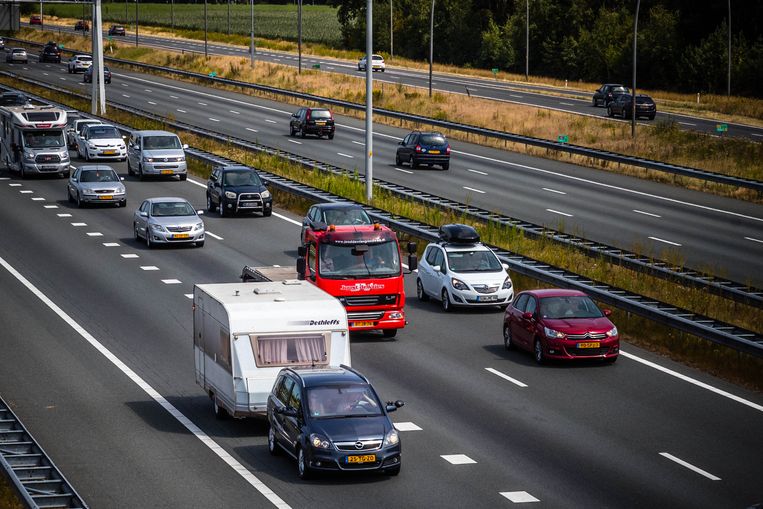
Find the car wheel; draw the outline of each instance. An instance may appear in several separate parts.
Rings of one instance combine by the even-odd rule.
[[[83,208],[84,204],[81,199],[79,192],[78,191],[75,199],[76,201],[76,206],[79,208]]]
[[[611,106],[608,106],[607,109],[607,115],[608,117],[612,117],[614,116],[613,113]]]
[[[19,175],[22,180],[25,179],[26,179],[26,173],[23,164],[21,164],[19,168]]]
[[[227,209],[224,205],[222,201],[218,204],[219,210],[219,212],[221,217],[226,217],[230,215],[228,210]]]
[[[655,118],[655,116],[653,115],[651,116],[649,116],[648,119],[650,120],[654,120]]]
[[[262,217],[270,217],[272,214],[272,209],[266,209],[268,210],[264,210],[262,215],[264,216]]]
[[[268,449],[270,454],[275,456],[279,455],[280,451],[279,447],[276,441],[275,432],[273,426],[271,425],[268,432]]]
[[[401,468],[401,464],[396,466],[385,470],[385,474],[391,476],[397,476],[400,472]]]
[[[395,165],[397,166],[401,166],[402,164],[402,160],[401,162],[400,158],[398,154],[396,154],[395,159]]]
[[[418,300],[423,301],[428,301],[429,297],[424,290],[423,285],[420,279],[417,279],[417,296]]]
[[[290,137],[294,137],[295,135],[295,129],[290,124]]]
[[[211,197],[212,196],[207,193],[206,199],[207,201],[207,211],[209,212],[213,212],[217,209],[212,201]]]
[[[442,292],[441,293],[441,304],[443,311],[448,312],[451,310],[451,304],[449,299],[449,295],[447,290],[443,288]]]
[[[127,171],[129,176],[135,175],[134,174],[134,172],[130,164],[129,158],[127,158]]]
[[[301,138],[305,138],[306,136],[306,134],[303,127],[300,127],[300,134]]]
[[[397,335],[398,329],[384,329],[383,332],[383,336],[386,338],[393,338]]]
[[[74,201],[73,197],[72,199],[71,191],[67,185],[67,200],[69,203],[73,203]]]
[[[410,167],[413,169],[418,167],[416,166],[418,166],[415,161],[413,155],[410,155],[409,160]]]
[[[596,98],[593,98],[592,102],[592,106],[594,107],[598,107],[598,102]]]
[[[545,356],[544,356],[542,343],[540,339],[536,339],[534,343],[534,357],[537,364],[543,364],[545,360]]]
[[[179,175],[180,179],[180,181],[186,181],[187,179],[187,173],[185,174],[181,174]]]
[[[68,73],[70,74],[74,73],[73,72],[71,67],[67,67]]]
[[[212,396],[213,407],[213,411],[216,419],[221,420],[226,420],[229,415],[226,409],[218,405],[216,397]]]
[[[616,356],[604,359],[604,362],[607,364],[614,364],[617,360],[619,358],[619,354],[618,356]]]
[[[195,246],[198,248],[202,248],[206,242],[203,240],[195,242]]]
[[[127,200],[126,199],[122,201],[121,201],[119,206],[123,208],[125,208],[127,204]]]
[[[334,138],[334,133],[332,132],[328,134],[328,138],[329,140],[333,140]]]
[[[139,165],[138,170],[138,178],[142,181],[143,181],[147,178],[146,177],[144,174],[142,169],[142,165]]]
[[[147,248],[150,249],[153,247],[153,242],[151,241],[150,226],[146,223],[145,230],[146,228],[145,235],[145,239]]]
[[[449,170],[449,163],[444,163],[441,165],[443,170],[445,171]]]
[[[298,460],[297,458],[298,468],[298,472],[300,479],[306,480],[310,478],[312,474],[311,470],[307,464],[306,456],[302,447],[299,447],[297,452]]]
[[[503,334],[504,346],[506,350],[512,350],[514,347],[510,328],[509,324],[504,324],[503,329]]]
[[[134,239],[135,241],[139,241],[140,239],[138,227],[137,223],[134,222],[133,231],[134,229]]]
[[[624,109],[622,113],[623,117],[623,119],[630,119],[631,117],[631,112]]]

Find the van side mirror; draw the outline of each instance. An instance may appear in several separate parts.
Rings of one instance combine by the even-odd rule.
[[[501,264],[504,269],[504,270],[508,272],[509,270],[509,265],[505,263],[503,263]]]
[[[286,407],[282,408],[279,407],[275,408],[275,413],[283,415],[287,417],[292,417],[297,418],[298,414],[297,410],[291,407]]]
[[[306,269],[306,261],[304,257],[301,257],[297,259],[296,264],[296,268],[298,276],[298,279],[303,280],[305,279]]]
[[[411,253],[408,257],[408,268],[409,272],[413,272],[413,271],[417,270],[417,256],[415,253]]]
[[[306,246],[299,246],[298,249],[298,256],[300,257],[302,257],[306,256],[307,252],[307,250]]]
[[[184,144],[183,143],[182,148],[185,150],[189,149],[189,145],[188,144]]]

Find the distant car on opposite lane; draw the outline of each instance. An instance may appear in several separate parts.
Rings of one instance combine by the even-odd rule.
[[[89,31],[89,24],[87,21],[83,20],[79,20],[75,23],[74,27],[74,31]]]
[[[601,105],[606,107],[617,95],[630,93],[628,88],[621,84],[604,84],[594,92],[592,100],[592,105],[596,107]]]
[[[240,165],[230,165],[228,166],[218,166],[213,169],[207,182],[207,189],[206,196],[208,212],[218,210],[223,217],[241,212],[259,212],[266,217],[272,215],[272,195],[254,169]]]
[[[6,54],[6,63],[19,63],[28,64],[28,56],[26,50],[22,48],[13,48]]]
[[[331,110],[324,108],[307,108],[301,108],[291,116],[290,123],[290,136],[295,136],[298,132],[303,139],[308,134],[313,134],[319,137],[325,135],[330,139],[334,139],[335,129],[335,123]]]
[[[396,165],[400,166],[404,163],[409,163],[412,168],[417,168],[420,164],[431,166],[438,165],[444,170],[448,170],[450,161],[451,147],[445,136],[438,132],[426,132],[414,131],[407,135],[403,140],[398,143],[396,154]]]
[[[120,177],[109,165],[83,165],[78,167],[71,173],[67,188],[67,198],[70,203],[75,203],[80,208],[87,204],[115,204],[119,207],[125,207],[127,202],[126,197],[126,189]]]
[[[619,115],[626,119],[632,118],[632,94],[619,94],[607,107],[607,113],[609,117],[613,117]],[[636,99],[636,118],[645,117],[650,120],[654,120],[656,113],[656,104],[650,96],[642,94],[637,94]]]
[[[145,200],[134,214],[133,227],[135,240],[144,239],[149,248],[153,247],[158,244],[185,244],[192,243],[201,248],[205,241],[205,233],[204,224],[197,212],[189,202],[183,198],[173,197],[158,197]]]
[[[371,219],[361,205],[355,203],[333,202],[321,203],[312,205],[303,219],[300,237],[300,244],[305,245],[306,235],[308,230],[314,230],[325,229],[330,225],[340,226],[341,225],[367,225],[372,224]]]
[[[83,82],[92,83],[92,78],[94,66],[90,66],[83,74]],[[108,66],[104,66],[103,75],[104,73],[104,81],[106,84],[110,84],[112,80],[112,74]]]
[[[377,54],[372,54],[372,61],[371,65],[372,71],[379,71],[384,72],[386,67],[385,60],[381,55]],[[367,66],[367,56],[362,56],[358,63],[358,71],[365,71]]]
[[[41,15],[37,14],[34,14],[30,16],[29,23],[31,25],[41,25],[43,24],[43,20]]]
[[[121,25],[111,25],[108,31],[108,35],[113,36],[125,36],[126,34],[125,27]]]

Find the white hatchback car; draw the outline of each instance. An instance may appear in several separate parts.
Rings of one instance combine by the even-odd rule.
[[[92,65],[92,57],[89,55],[74,55],[68,60],[67,67],[69,73],[84,72]]]
[[[479,235],[472,227],[460,224],[451,224],[440,227],[440,241],[428,245],[418,266],[417,293],[419,300],[425,301],[432,297],[441,300],[443,311],[448,311],[454,306],[497,306],[502,310],[513,300],[514,291],[507,264],[502,264],[491,249],[479,242]]]
[[[122,134],[116,127],[105,124],[92,124],[85,127],[77,138],[77,150],[80,157],[88,161],[95,159],[116,159],[122,161],[126,160],[127,156],[126,145]]]
[[[378,71],[384,72],[386,66],[383,56],[376,54],[372,54],[372,62],[371,66],[373,71]],[[366,71],[366,63],[367,59],[365,55],[358,61],[358,71]]]

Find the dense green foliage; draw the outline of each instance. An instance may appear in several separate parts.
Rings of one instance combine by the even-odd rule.
[[[633,20],[636,0],[529,0],[530,38],[530,74],[574,80],[628,82],[631,77]],[[643,0],[639,17],[638,46],[639,84],[650,88],[725,93],[727,81],[728,5],[727,1],[699,2],[692,0]],[[436,0],[434,18],[434,62],[525,72],[525,52],[526,0]],[[763,96],[763,1],[742,2],[732,0],[732,94]],[[374,2],[374,34],[376,51],[389,50],[390,1],[393,1],[394,53],[416,59],[428,59],[431,3],[427,0],[382,0]],[[365,0],[333,0],[337,6],[343,42],[347,47],[361,49],[365,46]]]

